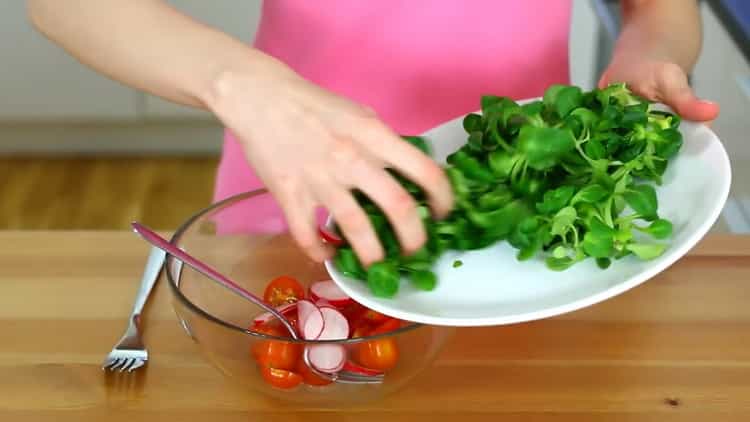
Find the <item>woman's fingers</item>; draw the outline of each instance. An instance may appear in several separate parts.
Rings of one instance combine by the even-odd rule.
[[[374,161],[363,160],[352,163],[348,170],[339,174],[339,177],[348,177],[348,180],[339,180],[343,184],[348,183],[354,188],[358,189],[374,202],[384,213],[390,222],[396,234],[402,249],[408,254],[417,250],[426,242],[426,232],[417,208],[418,204],[408,191],[390,174]]]
[[[371,119],[365,129],[351,134],[359,139],[362,147],[375,157],[421,187],[428,196],[433,211],[438,219],[447,216],[453,208],[453,197],[451,184],[440,166],[416,147],[405,141],[391,131],[384,125],[376,120]]]
[[[279,194],[279,200],[286,216],[290,232],[300,248],[312,259],[317,262],[321,262],[329,258],[333,255],[333,248],[323,242],[319,235],[318,231],[317,222],[315,218],[315,203],[307,196],[301,198],[293,192],[285,192]]]
[[[347,187],[338,183],[327,175],[321,174],[310,182],[316,198],[326,207],[363,265],[367,266],[384,258],[384,250],[367,214],[357,202]]]

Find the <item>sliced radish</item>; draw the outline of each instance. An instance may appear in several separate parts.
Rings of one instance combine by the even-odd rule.
[[[369,376],[375,376],[383,374],[383,372],[361,366],[351,361],[346,361],[342,368],[347,371],[359,374]]]
[[[315,299],[313,298],[315,305],[319,307],[319,308],[322,307],[337,308],[327,301],[322,299]]]
[[[322,312],[315,304],[307,300],[297,300],[298,318],[298,324],[302,337],[307,340],[316,340],[323,332],[325,324]]]
[[[343,239],[338,236],[332,232],[324,228],[320,227],[318,229],[320,237],[327,243],[331,244],[332,246],[337,247],[342,246],[344,243]]]
[[[340,371],[343,367],[346,361],[346,350],[343,345],[335,344],[318,344],[309,346],[309,359],[311,364],[317,369],[324,372],[332,373]]]
[[[353,300],[342,290],[341,290],[337,284],[331,280],[326,280],[313,283],[310,288],[310,294],[314,301],[323,300],[337,307],[342,307],[348,305]]]
[[[297,307],[297,302],[293,302],[276,307],[276,310],[285,316],[293,312]],[[259,315],[254,319],[255,326],[264,324],[276,318],[274,315],[269,312],[264,313]]]
[[[322,331],[317,339],[320,340],[338,340],[347,339],[349,334],[349,323],[342,313],[336,309],[331,307],[321,307],[319,309],[323,318],[323,327]]]

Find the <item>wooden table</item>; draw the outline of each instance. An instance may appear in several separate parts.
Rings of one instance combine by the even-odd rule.
[[[418,421],[459,420],[518,421],[750,421],[750,237],[708,237],[686,257],[657,278],[625,294],[584,310],[548,320],[505,327],[460,330],[435,363],[435,370],[427,371],[406,389],[384,401],[337,412],[282,406],[264,397],[237,391],[203,360],[177,324],[164,283],[159,286],[147,316],[147,340],[154,358],[147,370],[130,377],[105,377],[98,365],[122,332],[149,248],[130,232],[0,232],[0,421],[160,421],[375,420]]]

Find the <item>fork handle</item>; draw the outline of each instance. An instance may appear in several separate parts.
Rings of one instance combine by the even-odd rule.
[[[131,314],[131,323],[138,324],[140,316],[151,292],[155,284],[158,279],[162,269],[166,254],[165,252],[155,247],[152,247],[143,274],[141,283]]]

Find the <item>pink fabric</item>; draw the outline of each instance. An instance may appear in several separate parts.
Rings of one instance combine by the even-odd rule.
[[[255,42],[257,48],[283,61],[308,80],[375,109],[381,118],[398,133],[419,134],[439,124],[478,109],[480,96],[484,94],[504,95],[517,99],[539,96],[549,84],[569,82],[568,43],[571,7],[571,0],[317,0],[273,0],[264,2],[261,21]],[[227,130],[216,181],[215,200],[262,187],[262,182],[255,176],[233,134]],[[240,229],[283,226],[283,216],[267,194],[262,208],[254,200],[252,209],[237,211],[224,217],[225,223]]]

